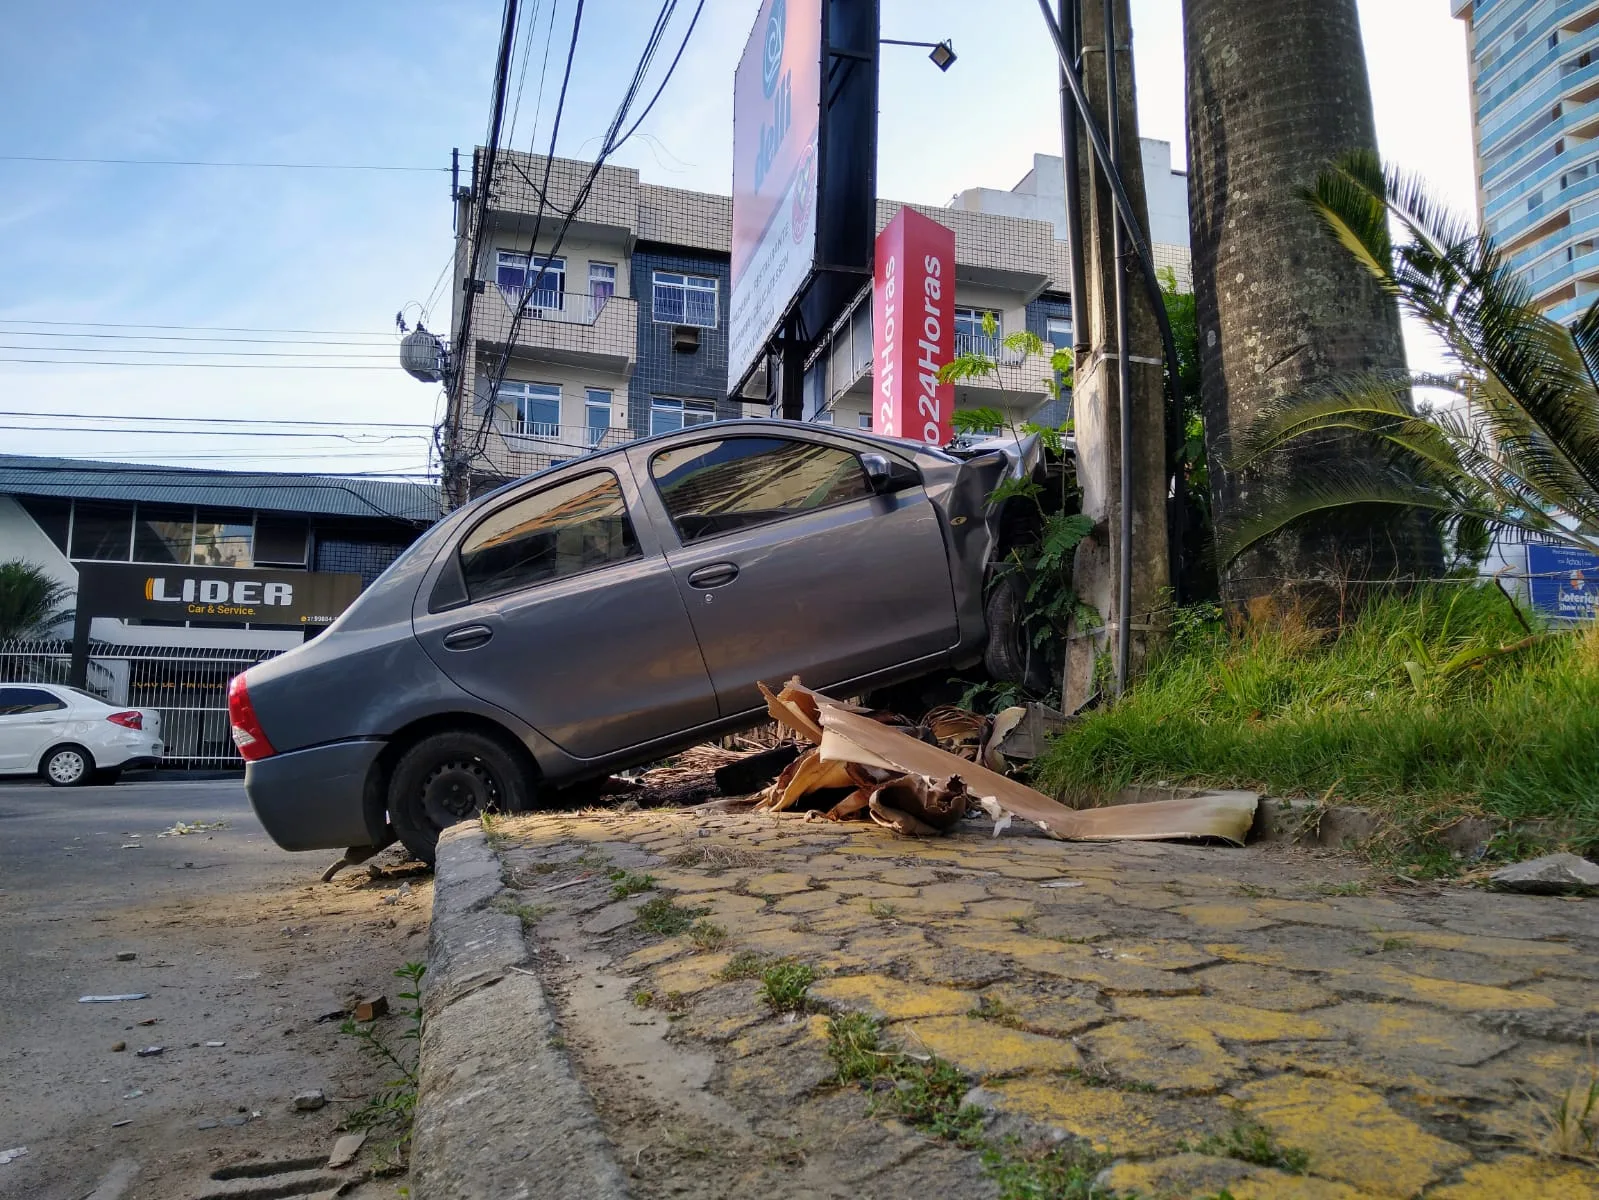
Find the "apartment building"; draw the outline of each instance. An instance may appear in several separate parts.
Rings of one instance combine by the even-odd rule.
[[[494,174],[475,262],[468,259],[471,196],[458,200],[456,282],[451,344],[462,381],[446,419],[473,493],[599,448],[718,419],[769,414],[759,382],[740,398],[727,396],[730,198],[649,184],[633,169],[602,166],[583,195],[593,164],[505,151]],[[1046,368],[1003,349],[1003,337],[1024,327],[1064,346],[1071,336],[1065,251],[1048,221],[921,207],[957,233],[957,349],[991,352],[999,365],[995,376],[963,382],[956,397],[962,405],[999,407],[1021,419],[1034,415],[1049,398]],[[806,369],[806,419],[866,428],[870,418],[871,323],[869,279],[844,317],[826,333]],[[900,206],[879,201],[879,229]]]
[[[1533,293],[1534,304],[1554,320],[1569,324],[1594,301],[1599,290],[1599,0],[1454,0],[1453,13],[1467,23],[1479,215],[1483,229],[1494,238]]]
[[[1187,174],[1173,169],[1171,142],[1142,137],[1140,147],[1148,210],[1151,250],[1157,269],[1171,268],[1180,291],[1192,290]],[[1035,154],[1033,167],[1012,189],[972,188],[961,192],[951,201],[951,207],[968,211],[1012,216],[1052,223],[1057,239],[1067,239],[1063,160],[1059,155]]]

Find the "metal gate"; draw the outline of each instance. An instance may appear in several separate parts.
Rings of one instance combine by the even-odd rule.
[[[113,705],[159,710],[162,718],[162,737],[167,749],[162,766],[205,768],[242,768],[243,762],[232,742],[227,710],[227,691],[231,679],[257,663],[277,656],[282,650],[243,648],[208,648],[95,644],[91,648],[86,689]],[[70,641],[0,641],[0,682],[45,682],[66,684],[71,656]]]

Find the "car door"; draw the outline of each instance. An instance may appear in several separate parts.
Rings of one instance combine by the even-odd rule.
[[[875,494],[862,464],[858,444],[821,434],[715,433],[711,426],[705,436],[660,449],[634,448],[635,473],[652,481],[648,499],[677,535],[666,556],[692,621],[724,717],[760,706],[757,680],[775,686],[796,673],[810,686],[823,687],[932,656],[953,646],[958,638],[957,618],[943,534],[935,511],[919,483],[888,494]]]
[[[64,701],[43,688],[22,686],[0,686],[0,772],[30,772],[37,769],[39,758],[52,741],[68,711]]]
[[[516,715],[574,757],[598,757],[716,720],[716,702],[694,634],[654,528],[637,518],[637,489],[625,458],[611,466],[564,476],[511,494],[464,527],[430,597],[420,598],[413,628],[430,657],[463,689]]]

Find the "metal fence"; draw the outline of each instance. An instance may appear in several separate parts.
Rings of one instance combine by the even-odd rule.
[[[232,741],[227,711],[227,689],[232,678],[259,662],[276,656],[283,651],[251,648],[206,648],[95,644],[91,646],[86,689],[113,705],[157,710],[161,715],[166,754],[162,766],[204,768],[242,768],[243,763]],[[0,642],[0,682],[45,682],[65,684],[69,678],[71,643],[64,640]]]

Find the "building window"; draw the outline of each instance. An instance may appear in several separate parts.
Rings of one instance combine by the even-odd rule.
[[[827,409],[816,414],[811,423],[827,426],[832,426],[834,423],[834,413],[831,409]]]
[[[658,271],[654,273],[653,296],[653,320],[658,323],[714,328],[717,324],[718,300],[718,283],[716,278]]]
[[[202,511],[197,516],[194,526],[195,536],[194,540],[193,563],[198,566],[252,567],[253,521],[235,515],[208,513]]]
[[[597,315],[614,295],[616,287],[616,267],[613,263],[591,262],[589,266],[589,288],[593,314]]]
[[[71,522],[72,500],[52,497],[13,496],[17,503],[23,508],[54,546],[64,555],[68,552],[68,538]]]
[[[130,561],[133,506],[79,501],[75,504],[69,558],[96,561]]]
[[[302,568],[307,564],[308,528],[304,519],[258,516],[255,529],[255,561],[257,566],[269,566]]]
[[[155,506],[139,504],[136,511],[134,526],[133,561],[165,565],[186,565],[191,564],[195,530],[193,509],[165,509]]]
[[[511,409],[515,417],[513,432],[525,436],[549,438],[558,437],[561,418],[561,390],[559,385],[524,382],[502,383],[497,394],[499,403]]]
[[[1070,318],[1056,317],[1049,317],[1046,321],[1046,341],[1056,350],[1071,349],[1073,342],[1073,326]]]
[[[716,419],[714,401],[657,397],[651,397],[650,431],[651,435],[673,432],[689,427],[711,423]]]
[[[1001,311],[957,306],[954,310],[955,350],[957,354],[973,353],[997,356],[1003,336],[1002,315]],[[992,335],[985,333],[985,318],[991,319],[994,331]]]
[[[857,427],[861,430],[871,430],[872,426],[872,414],[868,412],[857,413]]]
[[[462,542],[460,559],[469,596],[474,602],[598,568],[638,556],[639,548],[616,475],[606,470],[563,483],[502,507],[483,520]]]
[[[612,394],[609,390],[590,388],[586,391],[585,409],[588,444],[592,446],[600,446],[610,429]]]
[[[681,540],[686,544],[762,525],[797,514],[869,497],[872,491],[858,456],[836,447],[784,438],[741,437],[706,441],[658,453],[651,460],[651,475]]]
[[[533,256],[523,253],[502,250],[497,252],[497,266],[496,281],[502,292],[511,300],[519,300],[526,294],[529,308],[562,308],[565,292],[565,259],[560,257]]]

